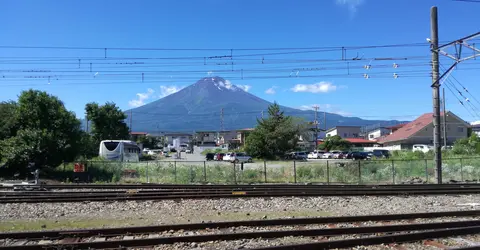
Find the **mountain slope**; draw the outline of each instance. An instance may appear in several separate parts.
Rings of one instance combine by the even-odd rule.
[[[187,87],[175,93],[158,100],[137,108],[125,111],[128,116],[132,115],[132,131],[153,132],[163,132],[178,131],[189,132],[205,130],[212,130],[216,131],[221,129],[221,113],[223,108],[223,128],[226,130],[248,128],[256,126],[256,119],[261,117],[262,110],[267,114],[267,108],[271,103],[245,91],[220,77],[206,77]],[[327,127],[330,128],[339,125],[351,125],[362,126],[374,124],[390,125],[397,122],[393,121],[365,120],[354,117],[344,117],[336,114],[326,113]],[[282,110],[287,114],[304,118],[309,121],[314,119],[314,111],[304,111],[282,106]]]

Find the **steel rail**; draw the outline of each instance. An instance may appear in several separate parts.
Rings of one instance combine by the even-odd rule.
[[[350,196],[403,196],[426,195],[451,195],[472,194],[476,194],[480,193],[480,190],[452,190],[446,191],[440,190],[424,191],[418,190],[420,191],[409,192],[403,191],[397,192],[393,191],[373,192],[365,192],[361,191],[353,192],[330,192],[314,193],[300,192],[296,193],[282,192],[263,192],[259,193],[239,192],[233,192],[229,194],[220,194],[216,193],[204,194],[168,195],[153,195],[145,196],[132,194],[112,196],[79,196],[75,197],[67,196],[61,196],[43,197],[39,196],[27,197],[21,197],[17,198],[13,197],[7,198],[0,198],[0,203],[45,203],[62,202],[107,201],[154,200],[190,199],[210,199],[233,198],[249,198],[272,197],[307,197]]]
[[[434,187],[438,188],[465,187],[480,187],[480,184],[464,183],[458,184],[387,184],[383,185],[351,184],[333,184],[329,185],[323,184],[309,184],[311,185],[303,184],[249,184],[251,185],[241,184],[236,185],[228,184],[223,185],[221,184],[184,184],[119,184],[121,185],[113,184],[72,184],[50,185],[12,185],[0,186],[0,188],[7,189],[16,188],[36,188],[59,189],[159,189],[157,188],[166,189],[200,189],[223,188],[272,188],[270,189],[279,188],[315,188],[350,188],[354,189],[359,188],[423,188]]]
[[[309,197],[332,196],[401,196],[424,195],[449,195],[476,194],[480,193],[480,190],[415,190],[403,191],[387,190],[365,191],[359,190],[339,191],[335,190],[318,192],[287,192],[289,191],[277,192],[259,191],[255,192],[235,191],[228,193],[204,193],[200,192],[195,194],[188,194],[183,193],[179,194],[166,193],[158,194],[144,194],[126,193],[122,195],[116,194],[111,196],[103,195],[93,195],[73,196],[69,195],[45,196],[33,196],[11,197],[6,197],[0,198],[0,203],[26,203],[49,202],[72,202],[95,201],[117,201],[140,200],[155,200],[178,199],[204,199],[227,198],[242,198],[265,197]]]
[[[475,245],[471,246],[467,246],[455,248],[450,248],[453,250],[478,250],[480,247],[480,245]]]
[[[226,187],[221,187],[187,188],[180,187],[178,188],[121,188],[118,190],[113,189],[108,191],[102,190],[99,191],[95,189],[82,191],[46,191],[42,190],[38,191],[33,190],[17,191],[0,191],[0,195],[19,194],[25,193],[38,194],[54,193],[65,194],[92,193],[117,193],[126,192],[123,190],[136,190],[139,192],[162,192],[181,191],[185,192],[202,191],[227,191],[236,190],[243,191],[247,190],[256,191],[295,190],[293,191],[302,190],[314,191],[331,190],[441,190],[468,189],[480,189],[480,186],[471,186],[467,185],[455,186],[433,186],[430,185],[426,186],[406,186],[380,187],[376,186],[366,187],[361,186],[357,187],[316,186],[314,187],[307,186],[265,187],[234,187],[230,188]]]
[[[139,196],[146,195],[166,195],[189,194],[230,194],[233,192],[246,192],[251,194],[262,193],[280,193],[278,192],[286,193],[305,193],[320,194],[326,192],[382,192],[386,191],[403,192],[415,192],[420,191],[425,192],[429,191],[434,192],[438,192],[443,189],[447,192],[480,192],[480,187],[476,188],[461,188],[439,189],[432,188],[416,190],[418,189],[360,189],[353,190],[335,189],[318,190],[306,189],[259,189],[213,189],[191,190],[134,190],[112,191],[94,191],[54,192],[50,191],[44,192],[45,191],[37,192],[25,192],[21,191],[17,192],[0,192],[0,197],[8,198],[15,197],[40,197],[77,196],[87,197],[94,196],[116,196],[128,194],[134,194]]]
[[[383,236],[369,237],[354,239],[331,241],[320,242],[301,244],[297,244],[278,246],[259,248],[255,248],[255,250],[289,250],[293,249],[298,250],[311,250],[324,249],[349,248],[359,246],[364,246],[384,244],[413,242],[418,241],[436,238],[442,238],[456,236],[475,234],[480,233],[480,226],[470,226],[466,227],[443,229],[437,229],[425,232],[407,233]],[[478,249],[478,245],[474,248],[465,248],[468,249]]]
[[[448,217],[473,217],[480,216],[480,210],[467,210],[465,211],[449,211],[443,212],[421,213],[390,214],[382,215],[371,215],[353,216],[331,217],[301,218],[266,220],[252,220],[238,221],[216,222],[200,223],[178,224],[153,226],[131,227],[112,228],[90,229],[66,230],[33,231],[27,232],[16,232],[0,233],[0,239],[16,239],[27,238],[31,239],[48,237],[49,238],[72,236],[83,236],[108,235],[134,233],[139,233],[158,232],[172,230],[194,230],[212,228],[222,228],[246,226],[251,227],[281,226],[319,224],[344,223],[349,223],[375,221],[395,221],[419,219],[428,219]]]
[[[468,229],[469,233],[473,231],[480,232],[480,220],[467,221],[446,222],[432,223],[410,224],[378,226],[317,229],[294,230],[234,233],[185,236],[162,237],[142,239],[101,241],[59,244],[26,245],[18,246],[8,246],[0,247],[0,249],[35,249],[56,248],[67,249],[72,248],[89,249],[129,247],[150,246],[164,244],[171,244],[179,242],[202,242],[224,240],[232,240],[262,238],[277,238],[291,236],[330,236],[341,235],[364,234],[381,233],[405,231],[413,231],[452,228]]]

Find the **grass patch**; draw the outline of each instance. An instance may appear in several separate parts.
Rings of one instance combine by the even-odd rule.
[[[131,218],[127,219],[104,219],[99,218],[95,219],[72,219],[38,220],[20,220],[0,221],[0,232],[21,231],[36,231],[49,230],[72,229],[98,228],[109,227],[119,227],[136,226],[145,225],[146,221]]]
[[[331,216],[331,213],[312,210],[297,210],[293,211],[260,211],[250,212],[240,211],[236,212],[234,211],[220,212],[220,214],[207,214],[204,216],[202,216],[202,220],[207,221],[227,221],[250,220],[259,220],[267,216],[267,219],[276,219],[293,217],[297,218],[306,217],[320,217]]]
[[[0,232],[34,231],[53,230],[78,229],[99,228],[125,227],[138,226],[145,226],[167,224],[192,223],[199,223],[203,221],[210,221],[214,222],[225,221],[248,220],[258,220],[267,216],[267,219],[271,219],[295,217],[317,217],[330,216],[331,213],[308,210],[297,210],[293,211],[270,211],[250,212],[220,211],[222,212],[210,211],[201,215],[195,214],[173,217],[168,220],[161,222],[147,218],[109,219],[94,218],[78,219],[70,219],[32,220],[9,220],[0,222]]]
[[[351,161],[309,161],[303,162],[283,161],[268,161],[264,167],[262,161],[251,164],[245,164],[242,171],[240,164],[235,165],[222,162],[213,162],[155,161],[132,163],[110,162],[93,161],[87,163],[90,179],[93,183],[137,183],[196,184],[208,183],[219,184],[241,184],[264,183],[266,174],[267,183],[298,183],[338,183],[355,184],[360,183],[365,184],[372,183],[384,184],[404,182],[416,177],[428,182],[435,182],[434,160],[421,159],[411,160],[400,160],[391,159],[387,160]],[[461,158],[456,159],[443,159],[444,181],[455,180],[459,181],[480,179],[480,158]],[[48,175],[56,175],[56,178],[68,182],[73,181],[73,164],[69,163],[61,166],[48,173]],[[127,170],[133,170],[133,174],[126,174]]]

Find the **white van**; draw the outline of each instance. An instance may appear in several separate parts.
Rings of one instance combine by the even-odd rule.
[[[422,144],[416,144],[414,145],[413,146],[412,152],[413,151],[420,151],[424,153],[426,153],[430,151],[431,150],[433,150],[433,147],[428,145]]]

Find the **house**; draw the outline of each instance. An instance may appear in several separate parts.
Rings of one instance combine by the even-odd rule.
[[[387,135],[391,133],[391,130],[385,127],[380,127],[366,133],[367,140],[376,141],[377,138]]]
[[[358,138],[361,132],[361,127],[359,126],[338,126],[327,130],[326,133],[326,137],[329,137],[337,135],[341,137],[342,138]]]
[[[229,131],[223,131],[219,133],[219,139],[218,144],[222,145],[223,144],[233,144],[238,143],[237,132],[236,130],[231,130]]]
[[[169,145],[173,145],[173,141],[177,139],[178,139],[180,144],[189,144],[192,138],[192,134],[184,133],[165,133],[164,136],[164,140],[165,144]]]
[[[479,137],[480,135],[480,122],[472,122],[471,125],[472,133],[474,133],[478,135]]]
[[[385,128],[390,130],[390,133],[388,134],[390,134],[396,131],[401,128],[407,124],[409,123],[401,123],[403,124],[399,124],[392,126],[391,126]]]
[[[200,146],[203,145],[210,145],[208,146],[219,145],[228,144],[233,141],[237,140],[237,131],[235,130],[229,130],[227,131],[197,131],[195,137],[196,135],[196,145]]]
[[[145,132],[130,132],[130,140],[135,141],[136,141],[141,137],[146,136],[149,134]]]
[[[255,129],[253,128],[246,128],[244,129],[240,129],[236,131],[237,134],[235,142],[239,143],[239,145],[244,145],[247,137],[249,133],[253,131]]]
[[[412,149],[413,144],[418,144],[433,145],[433,113],[426,113],[409,123],[400,128],[391,134],[384,137],[380,137],[377,141],[378,143],[393,149]],[[468,129],[470,125],[448,110],[446,116],[446,123],[447,145],[452,145],[456,140],[468,137]],[[443,123],[443,111],[441,117],[442,125]],[[443,124],[441,128],[442,133],[441,136],[443,137]]]
[[[217,144],[219,140],[219,132],[217,131],[197,131],[195,135],[196,145],[200,146],[201,145],[217,145]]]

